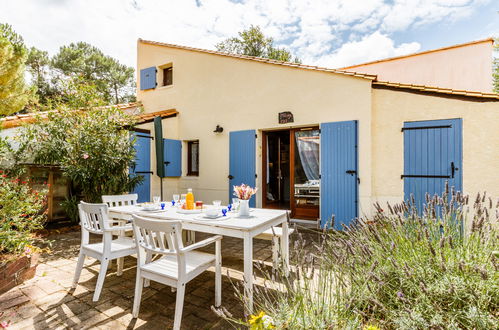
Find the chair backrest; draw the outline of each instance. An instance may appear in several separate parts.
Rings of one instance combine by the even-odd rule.
[[[78,204],[79,213],[82,229],[95,234],[103,234],[105,229],[109,229],[108,208],[107,204],[98,204],[86,203],[82,201]]]
[[[133,225],[134,233],[138,246],[154,254],[175,255],[180,256],[179,250],[183,248],[182,235],[182,226],[181,221],[173,220],[169,221],[161,220],[155,220],[133,215]]]
[[[138,194],[125,194],[123,195],[103,195],[102,198],[103,203],[105,203],[110,207],[122,206],[131,205],[136,205],[138,200]]]

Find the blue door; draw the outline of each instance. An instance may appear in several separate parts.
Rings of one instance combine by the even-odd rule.
[[[357,121],[345,121],[339,122],[324,123],[320,125],[321,133],[320,139],[321,187],[320,205],[321,227],[330,227],[330,221],[334,215],[334,229],[342,229],[341,224],[347,225],[358,216],[358,200],[357,131]]]
[[[444,192],[446,181],[458,191],[462,191],[462,119],[441,120],[410,122],[405,122],[403,127],[404,139],[404,172],[402,177],[404,181],[404,200],[409,200],[413,195],[417,208],[421,211],[425,203],[425,196],[428,192],[431,196],[436,194],[440,195]]]
[[[233,197],[233,185],[245,184],[255,188],[256,176],[256,130],[245,130],[243,131],[238,131],[230,132],[229,137],[229,153],[229,202]],[[255,200],[257,196],[253,196],[250,201],[250,206],[254,208],[256,204]]]
[[[151,151],[150,147],[151,141],[151,135],[147,133],[140,133],[136,132],[132,134],[134,134],[136,138],[135,149],[136,150],[135,167],[130,168],[130,173],[133,175],[142,175],[144,178],[143,182],[137,186],[135,188],[133,192],[138,194],[138,202],[146,202],[150,201],[150,188],[152,171],[151,170]]]

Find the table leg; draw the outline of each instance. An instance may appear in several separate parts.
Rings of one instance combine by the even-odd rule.
[[[282,227],[281,248],[281,253],[283,260],[283,264],[285,268],[285,275],[288,276],[289,274],[289,227],[287,219],[282,223]]]
[[[252,238],[249,233],[244,233],[244,267],[244,282],[246,305],[246,311],[248,314],[253,312],[253,245]]]

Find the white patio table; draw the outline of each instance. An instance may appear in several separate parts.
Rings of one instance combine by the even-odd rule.
[[[143,211],[140,206],[134,205],[130,206],[109,207],[109,217],[131,221],[131,215],[135,214],[151,218],[167,220],[182,220],[182,229],[239,238],[243,238],[244,254],[244,271],[245,295],[249,312],[252,312],[253,302],[253,238],[274,226],[282,225],[281,251],[286,273],[289,269],[289,231],[287,219],[287,211],[283,210],[261,209],[251,209],[250,218],[239,218],[236,213],[228,213],[228,217],[211,220],[200,219],[200,214],[182,214],[177,212],[177,209],[168,207],[164,211],[158,212],[153,212]]]

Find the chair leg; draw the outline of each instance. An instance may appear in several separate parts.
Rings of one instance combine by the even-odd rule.
[[[194,244],[196,240],[195,238],[196,234],[195,231],[189,231],[190,235],[188,236],[190,237],[189,240],[189,244]]]
[[[121,276],[123,273],[124,263],[124,259],[122,256],[121,258],[117,258],[117,276]]]
[[[217,240],[215,244],[216,244],[216,250],[215,254],[216,258],[215,263],[215,307],[220,307],[221,305],[222,294],[221,293],[222,286],[221,269],[221,263],[222,265],[221,256],[221,241]]]
[[[150,251],[146,251],[146,259],[145,264],[147,264],[151,262],[152,260],[152,253]],[[144,287],[149,287],[150,285],[150,281],[149,279],[145,279],[144,282]]]
[[[174,323],[173,329],[175,330],[179,330],[180,328],[182,316],[184,299],[185,289],[185,283],[180,283],[177,287],[176,300]]]
[[[78,259],[74,277],[72,288],[74,288],[77,286],[81,273],[84,264],[85,258],[85,254],[80,251]]]
[[[279,239],[277,236],[273,236],[272,239],[272,254],[273,264],[273,268],[276,269],[278,268],[279,261],[279,257],[278,253],[279,249]]]
[[[137,318],[138,317],[141,299],[143,286],[144,286],[144,279],[141,275],[139,269],[137,272],[136,278],[136,282],[134,300],[133,304],[132,313],[133,318]]]
[[[94,294],[93,299],[94,302],[98,301],[102,290],[103,285],[106,275],[109,262],[108,258],[104,258],[101,262],[101,264],[98,277]]]

